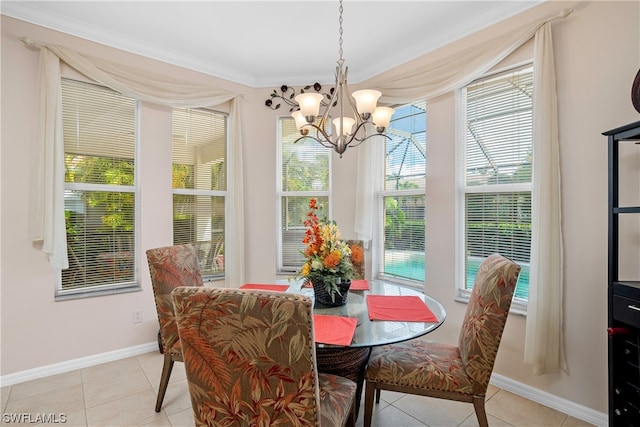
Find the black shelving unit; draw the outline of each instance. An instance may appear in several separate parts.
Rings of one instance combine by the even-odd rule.
[[[620,228],[620,216],[625,215],[640,215],[640,206],[620,206],[619,192],[620,167],[619,156],[621,144],[634,144],[640,151],[640,121],[602,133],[608,137],[608,170],[609,174],[608,191],[608,317],[609,425],[614,426],[640,426],[640,280],[620,280],[619,273],[620,248],[619,244]]]

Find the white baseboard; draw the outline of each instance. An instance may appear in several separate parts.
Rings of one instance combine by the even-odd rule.
[[[154,351],[158,351],[158,343],[155,341],[148,343],[85,357],[75,359],[63,362],[0,376],[0,386],[3,387],[45,377],[75,370],[142,354]]]
[[[490,380],[491,384],[502,389],[543,405],[559,411],[581,420],[597,426],[608,426],[608,415],[584,406],[532,387],[495,373],[493,373]]]

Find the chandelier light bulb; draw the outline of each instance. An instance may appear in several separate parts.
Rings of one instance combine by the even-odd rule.
[[[312,123],[317,115],[318,116],[320,108],[320,104],[323,98],[323,95],[316,93],[303,93],[296,96],[295,99],[299,106],[301,111],[302,115],[306,118],[307,122]]]
[[[376,108],[377,103],[378,99],[381,95],[381,92],[376,90],[359,90],[352,93],[352,95],[356,102],[356,108],[360,116],[373,113]]]
[[[291,117],[293,117],[294,118],[297,130],[302,130],[302,129],[307,123],[306,119],[300,110],[299,110],[292,112]]]
[[[395,109],[388,107],[377,107],[374,111],[372,115],[372,120],[375,126],[376,126],[376,130],[380,133],[384,132],[384,129],[389,125],[391,118],[394,113]]]
[[[332,120],[333,124],[336,130],[337,136],[343,136],[350,135],[352,131],[353,127],[356,122],[355,120],[349,117],[340,117]],[[341,124],[341,120],[344,125],[344,129],[342,129]]]

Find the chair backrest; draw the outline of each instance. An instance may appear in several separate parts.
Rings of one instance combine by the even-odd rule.
[[[496,356],[510,307],[517,280],[521,267],[512,261],[498,254],[493,254],[484,260],[478,269],[459,338],[459,347],[462,360],[467,374],[474,382],[472,389],[472,393],[482,393],[486,392],[495,361]]]
[[[365,279],[365,256],[363,242],[362,240],[347,240],[347,243],[350,247],[352,251],[352,255],[351,257],[353,266],[355,271],[355,275],[354,279]]]
[[[320,418],[319,388],[315,362],[315,348],[313,340],[311,300],[303,295],[266,293],[233,289],[201,288],[178,288],[172,293],[183,352],[183,356],[196,425],[284,425],[291,426],[318,425]]]
[[[182,286],[204,286],[195,250],[191,244],[186,244],[150,249],[146,251],[160,328],[164,354],[177,354],[181,353],[178,331],[176,326],[171,293],[175,288]]]

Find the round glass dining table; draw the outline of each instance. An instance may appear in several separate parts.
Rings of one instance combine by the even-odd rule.
[[[399,342],[419,337],[433,331],[444,322],[446,315],[444,307],[435,299],[425,294],[419,290],[396,284],[377,280],[369,280],[369,290],[359,291],[350,291],[348,296],[346,305],[338,307],[326,307],[318,303],[314,304],[314,313],[318,314],[344,316],[358,319],[358,321],[352,342],[349,347],[371,347]],[[391,296],[418,296],[424,301],[436,318],[438,322],[393,321],[383,320],[370,320],[366,299],[368,294]],[[326,347],[331,345],[318,344],[318,347]]]
[[[369,280],[369,290],[350,290],[345,305],[337,307],[327,307],[317,302],[314,303],[314,314],[341,316],[359,319],[350,346],[340,346],[316,343],[316,356],[318,371],[343,376],[351,379],[357,383],[356,412],[358,412],[366,367],[372,347],[395,343],[412,339],[422,336],[437,329],[444,321],[446,317],[446,312],[443,306],[435,299],[425,294],[420,290],[381,280]],[[436,322],[395,321],[385,320],[370,320],[366,298],[369,294],[374,295],[399,296],[416,296],[422,299],[436,318]],[[300,287],[300,282],[288,282],[289,286],[288,292],[305,294],[314,300],[313,288]]]
[[[377,346],[399,342],[419,337],[433,331],[443,323],[446,317],[446,312],[443,306],[435,299],[417,289],[381,280],[369,280],[369,290],[350,290],[345,305],[337,307],[327,307],[317,302],[314,305],[314,314],[341,316],[358,319],[353,339],[349,347],[353,348]],[[436,318],[437,322],[394,321],[382,320],[369,320],[366,298],[369,294],[374,295],[397,296],[416,296],[422,299]],[[305,294],[313,299],[313,289],[300,287],[299,282],[289,282],[288,292]],[[317,348],[330,347],[341,347],[327,344],[317,344]]]

